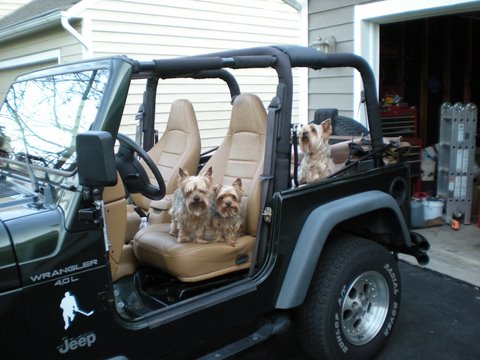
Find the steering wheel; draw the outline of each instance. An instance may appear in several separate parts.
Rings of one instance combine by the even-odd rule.
[[[165,195],[166,189],[164,180],[157,166],[143,148],[130,138],[124,134],[118,133],[117,138],[120,144],[119,150],[116,154],[116,162],[117,168],[126,187],[130,193],[140,193],[144,196],[152,200],[161,200]],[[150,181],[149,177],[145,169],[136,157],[135,152],[142,159],[153,174],[158,185],[153,185]]]

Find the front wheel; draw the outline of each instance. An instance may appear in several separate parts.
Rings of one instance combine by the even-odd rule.
[[[323,251],[304,303],[299,309],[296,317],[300,342],[307,354],[314,359],[371,359],[379,352],[388,339],[397,316],[400,302],[400,277],[397,264],[392,255],[382,246],[372,241],[350,236],[332,239]]]

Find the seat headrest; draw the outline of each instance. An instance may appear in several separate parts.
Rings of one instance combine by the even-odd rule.
[[[191,124],[194,123],[196,124],[196,116],[192,104],[189,100],[185,99],[177,99],[172,103],[167,124],[166,131],[175,130],[179,130],[187,132],[193,131]],[[188,119],[192,119],[195,121],[188,121]]]
[[[253,94],[244,93],[236,96],[233,103],[230,126],[229,132],[233,134],[241,132],[251,132],[261,134],[266,134],[265,118],[266,112],[262,102],[259,97]]]

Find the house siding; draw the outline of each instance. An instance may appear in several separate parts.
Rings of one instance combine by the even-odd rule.
[[[299,14],[293,8],[279,0],[247,0],[240,3],[234,0],[216,1],[185,0],[169,1],[144,0],[140,1],[123,1],[103,0],[93,5],[86,13],[90,21],[90,34],[94,56],[105,56],[123,54],[141,60],[159,59],[200,54],[238,48],[243,48],[284,43],[298,44],[300,36],[299,31]],[[158,99],[156,119],[158,128],[162,131],[167,121],[170,105],[176,98],[187,98],[192,102],[198,119],[203,149],[207,149],[219,144],[227,129],[231,106],[227,87],[222,81],[210,80],[184,80],[159,81],[164,88],[158,91],[162,96]],[[273,70],[269,69],[269,74],[256,70],[242,70],[238,78],[242,92],[253,92],[261,98],[266,106],[275,93],[276,77]],[[132,85],[122,124],[122,131],[132,136],[135,131],[135,116],[142,97],[144,85],[139,83]],[[294,110],[294,117],[298,116],[298,95],[295,93]],[[299,80],[295,76],[295,84]]]
[[[58,50],[58,61],[65,64],[88,56],[99,57],[123,54],[138,60],[161,59],[233,49],[278,44],[300,44],[300,16],[296,10],[281,0],[245,0],[241,4],[235,0],[100,0],[71,8],[69,14],[80,20],[73,24],[82,37],[88,49],[84,47],[58,23],[47,30],[34,32],[24,37],[0,43],[0,86],[6,87],[17,73],[23,73],[25,69],[37,68],[52,62],[23,63],[16,69],[11,66],[16,58],[31,59],[32,55]],[[162,132],[166,124],[171,103],[177,98],[186,98],[193,102],[198,120],[204,150],[220,144],[227,130],[231,109],[229,93],[226,84],[218,80],[195,80],[174,79],[160,82],[165,88],[159,90],[157,109],[157,127]],[[242,91],[256,93],[267,107],[276,90],[276,73],[271,69],[266,69],[267,73],[254,69],[235,72]],[[142,99],[145,84],[134,80],[127,102],[121,131],[129,135],[135,135],[135,116]],[[299,97],[295,91],[293,106],[293,118],[297,122]],[[294,85],[298,85],[298,76],[294,74]]]
[[[309,26],[309,44],[311,44],[319,37],[325,38],[333,35],[336,40],[336,52],[354,52],[354,11],[355,5],[371,2],[366,0],[331,0],[325,1],[309,0],[308,4],[309,12],[308,20]],[[360,105],[353,103],[354,70],[347,68],[339,68],[337,69],[324,69],[320,71],[310,71],[309,76],[309,118],[313,119],[315,110],[319,108],[337,108],[341,115],[353,117],[354,109]]]
[[[23,38],[19,41],[18,39],[12,40],[8,42],[0,43],[0,62],[9,59],[14,59],[19,57],[47,51],[55,49],[61,49],[62,60],[64,57],[77,60],[82,58],[82,48],[76,39],[59,26],[55,26],[48,30],[38,32]]]
[[[5,91],[12,80],[18,75],[23,73],[27,70],[31,70],[53,65],[58,62],[63,63],[79,60],[82,58],[82,47],[75,38],[58,25],[47,30],[41,31],[23,38],[0,43],[0,98],[3,99]],[[53,59],[42,59],[41,54],[52,50],[58,50],[59,57],[58,61],[52,62]],[[31,62],[21,62],[16,60],[29,56],[32,58]],[[10,64],[16,62],[19,66],[6,66],[5,64]],[[80,24],[76,24],[76,28],[80,31]],[[38,58],[34,56],[39,54]]]

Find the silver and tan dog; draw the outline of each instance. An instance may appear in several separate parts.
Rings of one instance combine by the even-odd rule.
[[[299,140],[300,148],[304,155],[299,168],[299,184],[308,184],[315,183],[332,174],[334,170],[334,165],[330,152],[329,139],[332,132],[332,125],[330,119],[325,119],[320,125],[312,124],[304,125],[301,130]]]

